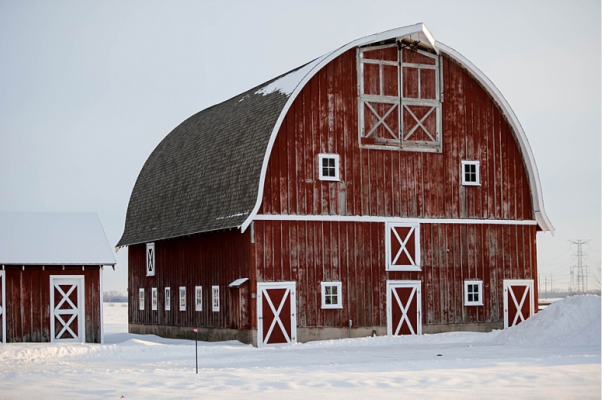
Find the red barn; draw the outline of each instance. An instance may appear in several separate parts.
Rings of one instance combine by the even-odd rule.
[[[536,301],[536,232],[554,230],[545,214],[537,170],[527,139],[512,109],[488,78],[458,52],[435,40],[423,23],[360,38],[305,65],[190,117],[175,129],[154,150],[141,171],[130,198],[124,234],[117,246],[129,246],[129,332],[191,338],[192,327],[198,327],[204,340],[237,339],[257,346],[353,336],[415,334],[462,330],[486,331],[516,324],[533,314]]]
[[[0,343],[15,342],[76,342],[103,343],[102,318],[102,269],[104,265],[115,265],[115,261],[98,216],[94,213],[48,213],[0,212]]]

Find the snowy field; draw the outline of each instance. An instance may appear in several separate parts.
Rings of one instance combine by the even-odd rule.
[[[257,349],[237,342],[199,343],[199,375],[195,374],[194,341],[160,339],[156,335],[127,335],[127,307],[105,305],[105,345],[0,344],[0,399],[115,398],[137,399],[160,398],[260,398],[264,399],[353,398],[457,398],[589,399],[601,397],[601,307],[600,296],[580,296],[556,302],[521,325],[507,330],[488,333],[455,333],[392,338],[383,337],[316,342],[277,348]]]

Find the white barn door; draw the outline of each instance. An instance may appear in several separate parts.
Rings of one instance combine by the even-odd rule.
[[[85,307],[84,284],[84,277],[76,275],[50,275],[50,302],[52,312],[50,318],[51,342],[85,342]]]
[[[276,282],[272,283],[258,283],[257,309],[258,321],[258,335],[257,339],[258,347],[263,347],[267,345],[282,344],[290,344],[296,342],[296,297],[295,292],[296,286],[296,282]]]
[[[503,284],[504,292],[504,328],[512,327],[524,321],[534,314],[534,303],[533,280],[504,280]]]
[[[421,281],[387,281],[387,332],[389,336],[408,335],[418,335],[422,334],[421,299]]]
[[[6,310],[5,295],[5,272],[3,269],[0,273],[0,343],[6,343],[6,315],[5,308]]]

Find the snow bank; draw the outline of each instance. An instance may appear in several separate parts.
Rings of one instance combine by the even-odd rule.
[[[496,344],[514,344],[564,346],[601,346],[601,298],[597,296],[575,296],[554,303],[519,325],[502,331],[491,341]]]

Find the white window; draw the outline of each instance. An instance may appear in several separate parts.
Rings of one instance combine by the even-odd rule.
[[[157,296],[157,288],[152,288],[152,310],[157,310],[157,305],[158,301]]]
[[[139,310],[144,310],[144,289],[142,288],[140,289],[139,290]]]
[[[420,225],[417,223],[386,223],[385,226],[386,231],[385,242],[387,262],[386,269],[390,271],[421,271],[420,262]]]
[[[195,289],[195,310],[198,311],[202,311],[202,287],[200,286],[196,286]]]
[[[165,290],[165,310],[169,312],[170,308],[171,303],[170,298],[171,293],[170,291],[170,287],[166,287]]]
[[[472,281],[464,281],[464,306],[478,306],[483,305],[482,281],[470,280]]]
[[[146,276],[154,276],[155,274],[155,244],[153,243],[147,243],[146,246]]]
[[[462,185],[471,185],[476,186],[480,185],[480,165],[479,161],[462,161],[461,163]]]
[[[217,312],[219,312],[220,307],[219,298],[219,286],[212,286],[212,311]]]
[[[319,176],[319,180],[330,181],[339,181],[339,155],[335,154],[319,154],[318,157],[319,166],[318,164]]]
[[[342,297],[341,293],[342,283],[340,282],[321,282],[322,296],[322,309],[342,309]]]
[[[186,309],[186,287],[180,287],[179,290],[179,310],[181,311],[185,311]]]

